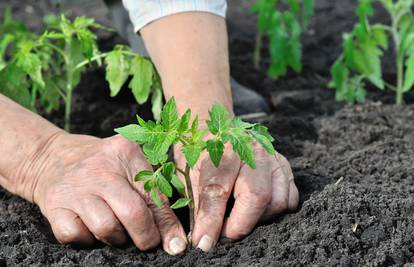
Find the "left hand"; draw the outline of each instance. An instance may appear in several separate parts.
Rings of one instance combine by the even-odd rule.
[[[278,153],[274,156],[270,156],[258,143],[254,145],[257,168],[252,169],[241,161],[232,150],[231,146],[227,144],[219,168],[214,167],[207,152],[203,153],[197,164],[190,172],[195,202],[195,223],[192,235],[192,244],[204,251],[209,251],[217,242],[221,235],[231,239],[238,240],[249,234],[258,222],[270,219],[278,214],[297,209],[299,197],[290,165],[286,158]],[[232,191],[235,201],[234,205],[228,218],[224,218],[228,200]],[[176,147],[175,158],[178,166],[186,166],[184,157]]]

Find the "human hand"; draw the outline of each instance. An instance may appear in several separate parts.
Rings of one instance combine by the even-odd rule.
[[[219,168],[214,167],[207,153],[204,153],[190,174],[192,183],[195,202],[195,223],[192,235],[192,244],[204,251],[209,251],[216,243],[221,235],[236,240],[244,237],[251,232],[257,223],[262,220],[267,220],[283,212],[296,209],[299,201],[298,191],[295,185],[290,163],[279,153],[272,157],[259,145],[254,145],[257,168],[252,169],[241,161],[227,144]],[[224,218],[227,202],[232,192],[235,199],[235,203],[228,218]],[[177,166],[183,166],[186,162],[178,147],[175,150]]]
[[[58,241],[62,243],[74,243],[82,245],[91,245],[96,239],[111,245],[120,245],[126,243],[128,234],[139,249],[146,250],[156,247],[161,241],[165,251],[171,254],[178,254],[184,251],[187,245],[186,236],[179,221],[169,207],[168,198],[160,196],[165,205],[161,208],[157,208],[143,188],[142,183],[134,183],[133,178],[139,170],[150,169],[151,165],[147,163],[139,147],[119,136],[103,139],[82,135],[76,135],[61,133],[41,151],[30,169],[32,174],[37,174],[37,181],[33,187],[33,199],[50,223],[54,234]]]

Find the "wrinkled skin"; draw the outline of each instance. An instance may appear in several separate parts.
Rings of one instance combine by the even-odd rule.
[[[238,240],[249,234],[258,222],[268,220],[281,213],[297,209],[299,197],[289,162],[279,152],[274,156],[268,155],[260,145],[254,144],[257,168],[252,169],[240,160],[232,150],[230,145],[226,145],[224,154],[219,168],[215,168],[209,158],[208,153],[204,153],[190,174],[192,179],[195,202],[195,224],[192,236],[192,244],[205,251],[210,250],[216,243],[221,235],[231,239]],[[228,218],[224,218],[227,202],[232,193],[235,201]],[[185,166],[185,160],[182,154],[176,149],[176,155],[177,166]]]
[[[61,133],[42,154],[34,167],[42,171],[34,191],[34,200],[50,223],[57,239],[62,243],[74,243],[82,245],[91,245],[96,239],[111,245],[120,245],[126,242],[129,235],[139,249],[146,250],[156,247],[161,242],[165,251],[171,254],[178,254],[184,251],[187,245],[186,236],[180,222],[169,207],[168,200],[163,196],[164,206],[160,209],[155,206],[143,189],[142,183],[132,183],[134,175],[140,170],[152,168],[145,160],[139,147],[119,136],[103,139],[87,136]],[[232,239],[239,239],[250,233],[259,220],[263,220],[285,211],[295,209],[298,203],[298,193],[293,181],[293,176],[288,162],[281,155],[269,156],[260,148],[256,146],[257,169],[253,170],[242,163],[228,146],[219,169],[215,169],[207,155],[203,155],[198,164],[191,173],[196,206],[196,222],[192,238],[193,244],[207,252],[213,247],[221,234]],[[236,200],[230,216],[223,221],[227,201],[232,191]],[[177,161],[182,163],[182,157],[177,152]],[[202,242],[200,241],[204,235],[209,236]]]

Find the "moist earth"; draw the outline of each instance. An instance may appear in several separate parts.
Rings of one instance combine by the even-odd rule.
[[[316,0],[316,16],[312,22],[310,30],[304,37],[304,69],[302,74],[290,73],[285,78],[275,81],[266,78],[265,70],[255,71],[251,64],[255,27],[254,17],[247,14],[246,10],[252,1],[230,1],[229,23],[232,75],[242,83],[255,89],[266,97],[272,105],[273,113],[262,120],[270,129],[276,140],[276,148],[290,160],[300,194],[300,206],[296,212],[278,216],[272,221],[258,227],[242,241],[234,242],[223,239],[211,253],[204,253],[190,248],[185,255],[173,257],[165,254],[160,248],[143,253],[131,245],[125,248],[112,248],[101,244],[89,249],[81,249],[60,245],[54,238],[49,225],[36,206],[27,202],[0,189],[0,266],[47,266],[51,265],[78,266],[233,266],[298,266],[303,265],[326,266],[404,266],[414,262],[414,201],[412,197],[414,189],[414,115],[413,94],[406,96],[407,105],[400,107],[392,105],[394,99],[391,94],[369,90],[368,101],[365,105],[347,105],[334,102],[334,93],[325,86],[329,80],[329,67],[341,51],[341,32],[351,30],[356,18],[354,12],[356,1],[346,0],[342,1]],[[150,118],[149,106],[137,108],[128,92],[114,98],[108,97],[108,89],[102,69],[87,72],[74,96],[73,131],[103,137],[112,135],[114,128],[132,121],[136,112]],[[18,15],[30,23],[32,17],[19,1],[6,0],[0,3],[0,10],[9,4]],[[385,76],[391,79],[395,73],[391,53],[387,51],[384,62]],[[121,40],[116,35],[101,35],[100,43],[106,48]],[[61,125],[62,110],[45,116],[54,123]],[[386,21],[387,17],[381,9],[377,9],[375,20]],[[267,65],[264,49],[263,69]],[[36,1],[23,1],[32,5]]]

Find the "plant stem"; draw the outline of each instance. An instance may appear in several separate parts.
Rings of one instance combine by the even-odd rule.
[[[254,60],[254,66],[256,70],[260,69],[261,51],[262,45],[262,41],[263,35],[262,37],[262,32],[258,31],[258,32],[256,35],[256,43],[254,53],[253,62]]]
[[[398,31],[398,25],[399,21],[404,13],[399,13],[401,14],[393,15],[392,18],[392,24],[391,31],[395,48],[396,58],[397,77],[396,94],[396,103],[397,105],[401,105],[403,101],[403,78],[404,80],[403,74],[404,76],[403,69],[403,57],[400,57],[400,48],[401,42],[400,37]]]
[[[35,103],[36,105],[37,90],[38,92],[37,84],[33,83],[31,95],[31,107],[33,111],[36,110]]]
[[[187,198],[191,199],[191,201],[189,204],[190,230],[188,236],[188,240],[191,245],[191,237],[194,225],[194,207],[195,209],[194,202],[194,198],[192,189],[192,185],[190,175],[190,168],[188,164],[187,163],[185,169],[184,174],[187,191]]]
[[[68,56],[66,62],[67,66],[66,77],[67,81],[66,82],[66,93],[65,106],[64,127],[65,131],[70,132],[71,114],[72,95],[73,91],[73,74],[75,70],[73,67],[72,59]],[[65,48],[65,50],[66,54],[70,56],[71,48],[71,44],[72,43],[68,42]]]

